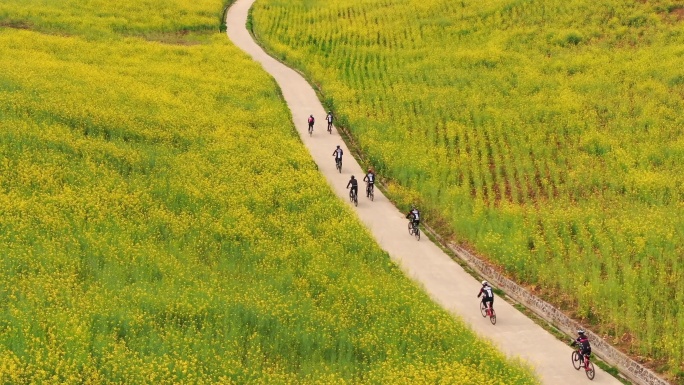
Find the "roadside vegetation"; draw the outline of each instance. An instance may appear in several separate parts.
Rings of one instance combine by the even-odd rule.
[[[684,152],[684,3],[678,0],[637,1],[535,0],[456,1],[446,0],[258,0],[252,13],[254,34],[276,56],[302,71],[320,88],[326,104],[337,112],[340,124],[348,128],[366,158],[387,181],[392,198],[401,205],[416,203],[425,210],[427,221],[459,243],[469,246],[520,282],[591,327],[641,361],[679,381],[684,381]]]
[[[295,132],[274,80],[219,33],[221,1],[45,1],[5,0],[0,3],[0,301],[0,382],[13,384],[178,383],[389,383],[536,384],[529,368],[509,360],[444,311],[410,282],[379,248],[348,208],[328,189]]]

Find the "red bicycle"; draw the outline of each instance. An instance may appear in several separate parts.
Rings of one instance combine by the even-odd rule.
[[[489,316],[490,321],[494,326],[496,323],[496,314],[493,308],[490,308],[487,306],[482,302],[480,302],[480,307],[481,313],[483,317],[487,317]]]
[[[577,370],[583,367],[586,375],[590,380],[594,380],[595,373],[594,366],[590,359],[589,355],[584,355],[584,362],[581,362],[580,359],[581,354],[579,349],[572,352],[572,361],[573,367]]]

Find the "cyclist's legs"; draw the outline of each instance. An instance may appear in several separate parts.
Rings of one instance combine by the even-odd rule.
[[[357,196],[358,192],[358,186],[355,186],[351,187],[351,189],[350,194],[354,194],[354,196]]]
[[[591,348],[587,348],[589,349],[580,349],[580,361],[584,366],[584,360],[585,356],[588,360],[590,358],[591,352]]]
[[[492,304],[491,300],[484,297],[482,299],[482,304],[484,305],[485,309],[491,310],[492,308]]]

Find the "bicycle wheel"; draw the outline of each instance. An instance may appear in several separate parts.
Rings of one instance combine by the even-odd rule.
[[[313,126],[309,126],[308,130],[310,135],[311,136],[312,136],[313,130]]]
[[[372,202],[374,199],[374,188],[372,185],[370,189],[370,193],[369,197]]]
[[[496,323],[496,314],[494,310],[495,309],[491,309],[490,323],[491,322],[494,326]]]
[[[420,238],[421,234],[419,229],[417,226],[414,231],[415,236],[418,241],[420,240]]]
[[[409,235],[413,235],[413,227],[411,222],[409,221],[408,225],[408,229]]]
[[[585,369],[586,376],[591,380],[593,380],[595,376],[595,372],[593,363],[590,360],[587,364],[587,366]]]
[[[573,351],[572,356],[572,361],[573,367],[577,370],[579,370],[581,366],[581,361],[580,363],[579,355],[577,351]]]
[[[356,192],[354,195],[354,205],[357,206],[358,206],[358,195]]]
[[[480,302],[480,310],[483,317],[486,317],[487,315],[486,311],[486,307],[484,303],[482,302]]]

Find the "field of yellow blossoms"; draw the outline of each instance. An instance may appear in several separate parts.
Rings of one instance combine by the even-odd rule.
[[[440,308],[409,281],[372,240],[355,216],[326,186],[296,133],[274,81],[218,32],[223,3],[212,0],[180,1],[2,0],[0,10],[0,382],[8,384],[197,383],[375,383],[532,384],[537,382],[526,365],[509,360]]]
[[[258,39],[279,58],[304,72],[321,90],[325,103],[336,111],[341,124],[347,126],[369,162],[391,182],[390,193],[401,206],[414,202],[424,209],[427,220],[458,242],[470,246],[517,279],[652,367],[684,380],[684,145],[684,3],[679,0],[627,1],[547,0],[461,0],[259,0],[253,10],[253,29]]]

